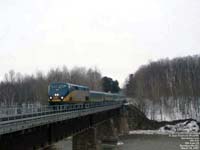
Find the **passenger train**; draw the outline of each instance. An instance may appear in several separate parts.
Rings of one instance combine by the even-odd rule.
[[[50,105],[56,105],[72,103],[84,103],[88,102],[107,101],[117,101],[125,99],[125,97],[124,96],[120,94],[106,93],[107,92],[91,91],[90,92],[89,87],[85,86],[78,85],[74,84],[66,83],[51,83],[48,87],[48,94],[49,100],[48,100]]]

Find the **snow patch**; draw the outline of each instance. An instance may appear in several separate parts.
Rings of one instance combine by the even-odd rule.
[[[176,132],[197,132],[199,131],[199,127],[196,121],[184,121],[186,122],[175,124],[177,125],[165,125],[165,126],[160,128],[159,131],[162,132],[168,132],[170,133],[173,132],[171,133]]]
[[[164,135],[169,133],[161,132],[158,130],[135,130],[133,131],[129,131],[130,136],[132,134],[139,134],[152,135],[157,134],[155,135],[159,134]]]
[[[186,121],[182,123],[178,123],[175,125],[166,125],[157,130],[139,130],[129,131],[129,134],[148,134],[152,135],[153,134],[157,134],[164,135],[171,134],[179,132],[190,133],[195,133],[199,132],[200,128],[197,123],[196,121]]]

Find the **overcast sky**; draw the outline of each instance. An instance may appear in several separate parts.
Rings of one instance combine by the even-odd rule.
[[[134,73],[140,65],[148,63],[151,60],[157,60],[161,58],[170,58],[189,55],[200,54],[200,0],[0,0],[0,80],[3,79],[4,74],[13,68],[17,72],[32,74],[38,70],[46,72],[52,67],[54,67],[66,65],[69,69],[75,66],[93,67],[97,67],[103,74],[119,80],[121,85],[129,73]]]

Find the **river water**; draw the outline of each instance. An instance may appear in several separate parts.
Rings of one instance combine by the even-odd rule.
[[[168,135],[141,135],[135,134],[137,135],[131,135],[121,138],[117,145],[110,145],[104,144],[101,146],[101,150],[181,150],[181,149],[180,145],[186,143],[179,137],[171,137]],[[65,139],[61,141],[58,141],[60,142],[53,144],[50,148],[49,146],[48,150],[72,150],[72,143],[70,139]]]

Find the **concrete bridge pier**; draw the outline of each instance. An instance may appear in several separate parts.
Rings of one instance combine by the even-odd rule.
[[[86,130],[73,136],[72,147],[73,150],[99,150],[99,146],[96,134],[96,128],[90,128]]]
[[[123,110],[122,109],[119,116],[115,116],[113,119],[114,123],[114,125],[117,129],[118,136],[119,135],[125,135],[129,134],[129,130],[128,117],[128,113],[126,109]]]
[[[122,111],[113,117],[100,122],[95,124],[94,126],[82,131],[82,132],[79,133],[74,135],[73,138],[72,144],[73,150],[100,150],[101,144],[117,144],[118,140],[118,136],[121,135],[127,134],[129,131],[129,129],[127,119],[127,115],[128,115],[126,111]]]
[[[102,143],[116,143],[118,140],[118,136],[117,129],[114,124],[114,119],[109,119],[104,121],[100,123],[99,123],[93,127],[89,128],[90,129],[84,130],[84,131],[74,135],[73,138],[72,144],[73,150],[100,150],[101,144]]]
[[[108,142],[108,143],[112,142],[116,142],[118,140],[117,131],[113,124],[114,123],[113,119],[109,119],[100,123],[99,123],[93,127],[87,129],[80,133],[74,135],[73,138],[72,144],[73,150],[100,150],[101,143]]]

